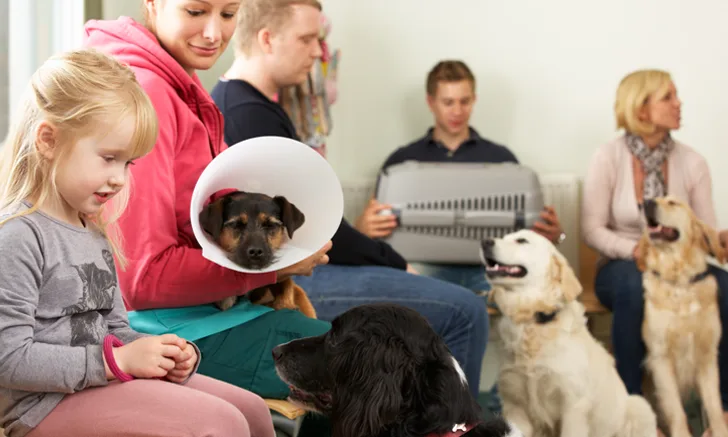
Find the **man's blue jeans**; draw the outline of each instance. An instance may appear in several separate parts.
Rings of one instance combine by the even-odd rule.
[[[642,275],[633,260],[611,260],[598,271],[595,282],[595,293],[602,304],[612,312],[612,342],[617,370],[630,394],[641,394],[643,371],[642,364],[646,355],[646,349],[640,332],[644,315],[644,302],[642,280]],[[728,336],[723,334],[719,347],[720,390],[725,411],[728,409]],[[728,314],[728,272],[710,265],[711,273],[715,275],[719,288],[719,301],[720,315],[724,333]]]
[[[420,275],[415,275],[393,268],[373,266],[344,266],[331,264],[316,267],[311,277],[297,276],[293,279],[306,291],[317,312],[319,319],[329,321],[352,307],[363,304],[381,302],[397,303],[415,310],[428,319],[433,328],[443,339],[465,372],[470,390],[474,396],[478,396],[482,362],[485,352],[489,326],[487,311],[482,299],[468,289],[436,279]]]
[[[410,263],[412,267],[424,276],[435,278],[464,287],[480,295],[487,300],[488,293],[491,289],[491,285],[485,277],[485,269],[483,265],[468,265],[446,264],[424,263]],[[490,306],[496,307],[495,303],[490,303]]]

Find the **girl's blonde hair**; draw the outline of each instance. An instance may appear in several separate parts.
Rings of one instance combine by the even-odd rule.
[[[627,132],[639,135],[646,135],[654,133],[655,129],[654,125],[639,119],[639,112],[648,102],[650,98],[661,99],[669,92],[669,86],[672,81],[670,74],[662,70],[650,69],[644,69],[632,72],[623,78],[619,85],[616,95],[616,99],[614,108],[617,128],[624,128]]]
[[[56,185],[57,170],[78,140],[88,136],[111,131],[127,117],[134,117],[135,126],[130,147],[131,157],[137,158],[149,153],[155,144],[158,132],[158,123],[155,111],[147,95],[138,83],[132,70],[111,57],[93,49],[83,49],[68,52],[51,57],[34,73],[13,120],[6,141],[0,152],[0,212],[19,206],[25,199],[33,199],[32,207],[21,212],[16,212],[0,222],[0,226],[11,219],[34,212],[50,200],[58,199],[59,195]],[[130,180],[123,189],[95,215],[82,217],[87,224],[92,226],[108,239],[118,263],[123,268],[126,263],[121,247],[121,236],[116,227],[116,221],[122,213],[128,200]],[[36,146],[36,134],[42,122],[48,123],[54,127],[57,154],[51,160],[45,159]]]

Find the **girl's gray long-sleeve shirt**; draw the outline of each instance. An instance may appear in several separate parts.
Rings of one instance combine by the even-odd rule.
[[[105,238],[96,231],[66,224],[40,212],[34,212],[29,215],[12,219],[0,227],[0,423],[11,435],[23,435],[42,420],[66,395],[89,387],[107,385],[102,349],[103,340],[107,333],[115,334],[122,342],[127,343],[145,335],[131,330],[119,289],[112,252]]]

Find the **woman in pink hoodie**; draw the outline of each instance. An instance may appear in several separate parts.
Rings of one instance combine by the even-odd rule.
[[[228,311],[220,312],[212,303],[230,295],[242,295],[251,290],[292,275],[309,275],[316,265],[328,262],[329,244],[311,258],[277,273],[245,274],[223,268],[205,259],[192,231],[189,212],[192,192],[201,173],[214,157],[226,148],[223,138],[223,118],[194,71],[209,69],[224,51],[234,31],[240,2],[231,0],[185,1],[181,0],[145,0],[145,25],[126,17],[110,21],[91,21],[87,23],[85,45],[101,50],[130,66],[155,107],[160,125],[158,140],[153,151],[132,167],[133,188],[125,215],[119,221],[128,260],[128,267],[119,273],[120,284],[132,326],[137,330],[156,334],[170,332],[196,342],[203,355],[198,372],[250,390],[264,397],[285,398],[290,390],[276,375],[271,354],[272,347],[298,337],[321,334],[330,328],[327,322],[310,319],[294,311],[273,311],[268,307],[255,306],[244,300]]]

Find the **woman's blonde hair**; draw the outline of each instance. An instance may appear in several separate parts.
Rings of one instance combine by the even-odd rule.
[[[623,128],[628,132],[639,135],[645,135],[654,133],[656,127],[651,123],[639,120],[639,112],[648,102],[650,98],[661,99],[669,92],[669,86],[672,81],[670,74],[662,70],[650,69],[636,70],[624,77],[620,83],[616,95],[615,108],[616,124],[618,129]]]
[[[158,132],[158,124],[155,111],[148,97],[137,81],[131,69],[112,58],[93,49],[82,49],[50,57],[33,75],[10,128],[9,133],[0,153],[0,211],[5,211],[27,199],[33,199],[32,207],[21,212],[17,212],[0,221],[0,226],[11,219],[34,212],[46,203],[59,197],[56,182],[57,170],[77,141],[90,135],[99,134],[101,129],[110,132],[127,117],[134,117],[135,125],[130,147],[131,156],[137,158],[149,153],[155,144]],[[82,217],[87,225],[91,225],[107,238],[121,268],[126,264],[121,248],[121,237],[115,224],[125,207],[128,199],[130,180],[123,189],[95,215]],[[39,126],[44,122],[54,126],[57,154],[50,160],[45,158],[36,147],[36,137]]]

